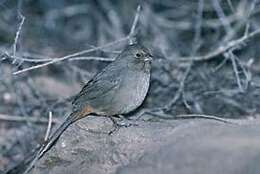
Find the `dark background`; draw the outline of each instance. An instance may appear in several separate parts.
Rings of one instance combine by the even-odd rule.
[[[49,112],[53,112],[54,122],[60,120],[71,111],[70,100],[90,78],[116,57],[128,42],[125,38],[130,32],[135,16],[139,16],[135,32],[137,40],[150,48],[154,56],[151,84],[150,90],[145,102],[137,112],[128,115],[133,116],[146,111],[156,113],[154,117],[164,118],[167,113],[167,117],[173,117],[179,114],[204,114],[232,118],[250,118],[257,117],[260,110],[259,94],[260,80],[260,68],[259,64],[260,46],[260,3],[256,0],[157,0],[136,1],[118,0],[113,1],[55,0],[0,0],[0,7],[0,167],[0,171],[18,162],[39,143],[43,140],[48,121]],[[83,54],[36,69],[15,75],[13,73],[26,68],[51,61],[54,58],[62,57],[77,52],[102,46],[112,42],[116,43],[107,47]],[[142,7],[139,14],[135,12],[139,3]]]

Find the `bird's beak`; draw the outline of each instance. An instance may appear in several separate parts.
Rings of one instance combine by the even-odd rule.
[[[146,62],[151,62],[153,60],[153,56],[150,54],[146,56],[144,60]]]

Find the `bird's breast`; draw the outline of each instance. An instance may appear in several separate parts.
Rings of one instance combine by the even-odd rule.
[[[129,71],[129,72],[125,74],[125,77],[121,84],[117,94],[116,95],[116,96],[120,97],[114,100],[121,106],[120,109],[122,113],[126,113],[131,111],[135,109],[139,106],[141,105],[145,98],[149,88],[150,74],[151,73],[143,72]]]

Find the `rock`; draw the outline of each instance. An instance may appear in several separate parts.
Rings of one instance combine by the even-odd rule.
[[[108,133],[112,128],[112,123],[108,118],[98,117],[90,117],[81,120],[69,127],[56,144],[36,165],[36,167],[32,170],[31,174],[86,174],[137,174],[141,173],[158,174],[158,173],[191,174],[215,174],[219,173],[224,174],[242,174],[246,173],[253,174],[259,173],[260,169],[260,120],[246,121],[239,125],[227,124],[215,121],[198,119],[192,120],[178,120],[154,122],[150,121],[140,121],[136,122],[138,125],[125,128],[121,128],[116,132],[109,136]]]

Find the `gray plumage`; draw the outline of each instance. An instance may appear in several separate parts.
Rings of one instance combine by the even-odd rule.
[[[147,93],[149,87],[150,79],[151,60],[151,56],[148,50],[144,47],[138,44],[134,44],[136,45],[131,45],[125,48],[125,50],[117,57],[115,61],[110,64],[106,67],[84,86],[80,93],[78,94],[73,102],[73,106],[74,112],[81,111],[83,107],[89,105],[95,110],[92,112],[101,115],[107,115],[111,116],[114,115],[127,113],[135,109],[141,105]]]

